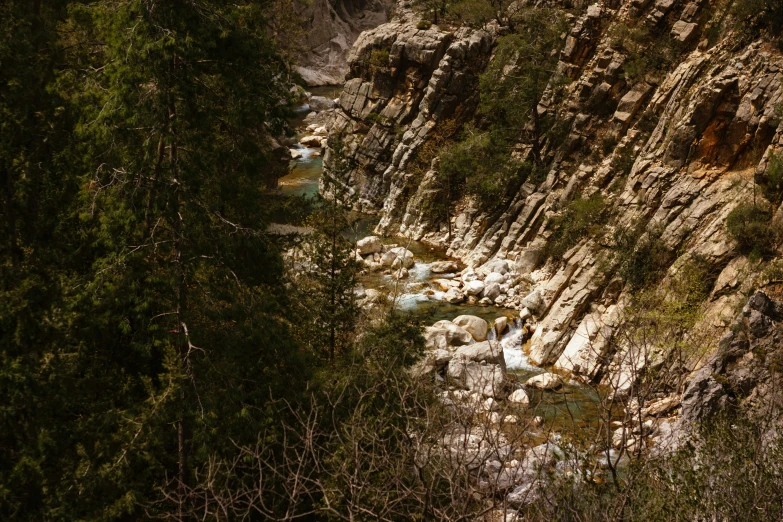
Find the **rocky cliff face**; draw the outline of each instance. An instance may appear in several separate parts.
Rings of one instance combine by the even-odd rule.
[[[498,211],[483,214],[469,198],[454,203],[449,224],[429,210],[431,202],[447,197],[435,181],[438,164],[433,151],[459,119],[470,118],[474,109],[477,76],[487,65],[499,30],[417,30],[415,16],[403,10],[397,19],[360,36],[349,57],[350,74],[330,131],[343,137],[352,168],[336,176],[356,193],[360,210],[381,214],[376,233],[404,235],[447,248],[449,253],[474,269],[500,259],[508,261],[522,277],[515,282],[517,298],[503,303],[520,309],[534,301],[537,325],[529,347],[531,361],[608,385],[618,393],[629,393],[646,370],[670,356],[659,346],[640,347],[629,335],[617,335],[629,321],[634,294],[619,276],[614,231],[638,228],[641,238],[656,236],[671,255],[661,288],[665,288],[695,259],[709,275],[709,298],[701,304],[699,318],[690,327],[714,349],[750,290],[771,280],[738,252],[726,229],[726,217],[737,205],[754,197],[754,177],[764,173],[772,153],[783,148],[783,127],[779,113],[783,96],[781,52],[760,41],[740,46],[733,34],[707,36],[705,25],[715,8],[707,2],[675,0],[635,1],[591,5],[573,19],[560,56],[559,75],[572,79],[561,101],[545,96],[538,113],[556,110],[567,115],[562,123],[570,130],[564,146],[543,148],[550,169],[544,182],[526,184]],[[630,23],[669,35],[682,52],[664,73],[649,73],[632,82],[625,79],[628,55],[614,40],[617,28]],[[585,198],[601,193],[609,224],[586,235],[557,262],[542,256],[552,235],[547,225],[575,198]],[[679,371],[692,372],[702,366],[704,357],[692,355]],[[777,223],[783,225],[783,207],[777,209]]]
[[[356,192],[359,209],[370,213],[384,207],[383,220],[387,223],[402,218],[411,198],[423,206],[436,194],[428,192],[427,181],[416,187],[412,186],[415,170],[423,166],[410,164],[425,143],[445,126],[440,123],[467,118],[477,100],[477,75],[483,70],[490,55],[494,37],[492,33],[463,28],[454,32],[441,30],[436,25],[426,30],[416,29],[416,16],[402,8],[395,20],[361,35],[348,57],[350,72],[329,130],[344,137],[345,151],[354,165],[351,171],[342,174],[339,181],[348,185]],[[327,172],[331,163],[331,151],[327,150],[325,161]],[[436,224],[424,222],[418,225],[423,230]]]
[[[309,85],[335,85],[343,82],[347,69],[347,56],[355,40],[362,31],[374,28],[388,21],[393,2],[389,0],[315,0],[303,7],[299,18],[305,20],[304,41],[305,52],[301,59],[297,70]]]

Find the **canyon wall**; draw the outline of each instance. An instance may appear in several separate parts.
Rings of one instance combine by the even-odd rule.
[[[546,143],[542,152],[549,168],[544,180],[524,183],[516,194],[492,212],[483,212],[468,196],[452,203],[447,218],[431,211],[434,202],[448,198],[437,178],[438,162],[432,153],[454,125],[471,118],[475,110],[478,77],[491,58],[494,43],[503,30],[493,25],[480,30],[431,27],[418,30],[416,15],[401,8],[395,20],[362,34],[349,54],[349,75],[330,129],[341,137],[351,168],[330,174],[355,194],[357,209],[381,216],[376,233],[405,236],[447,249],[449,255],[476,269],[496,260],[507,260],[521,276],[504,305],[531,311],[537,323],[528,351],[532,362],[562,370],[584,380],[606,384],[619,395],[632,393],[646,367],[654,367],[672,355],[655,340],[641,344],[627,332],[640,306],[634,289],[618,275],[617,231],[638,229],[637,243],[653,236],[671,254],[660,289],[672,284],[697,260],[711,285],[686,338],[694,346],[679,370],[687,375],[702,368],[751,292],[763,287],[773,294],[783,291],[780,281],[760,264],[741,255],[726,229],[726,218],[736,206],[760,197],[753,180],[764,174],[773,153],[783,149],[783,125],[781,121],[783,54],[762,40],[743,44],[733,33],[708,34],[707,22],[716,7],[705,1],[666,0],[595,3],[570,19],[556,75],[570,80],[563,96],[545,95],[537,112],[565,114],[560,123],[569,130],[563,144]],[[680,51],[674,63],[664,71],[628,81],[625,72],[628,56],[614,41],[618,26],[648,27],[671,39]],[[552,237],[551,224],[573,200],[598,194],[606,205],[607,224],[593,229],[559,259],[548,259],[545,252]],[[773,210],[776,225],[783,228],[783,206]],[[327,150],[325,165],[328,173],[335,151]],[[531,147],[522,141],[518,148],[521,155]],[[671,390],[681,394],[685,380]]]
[[[342,84],[347,70],[347,55],[357,37],[362,31],[374,28],[388,21],[393,2],[389,0],[315,0],[301,7],[300,19],[304,21],[304,36],[302,44],[305,49],[296,70],[310,86]]]

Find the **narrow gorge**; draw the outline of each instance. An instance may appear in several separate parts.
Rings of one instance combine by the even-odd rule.
[[[781,177],[783,162],[783,53],[764,39],[741,38],[736,31],[718,31],[731,6],[707,1],[634,0],[571,6],[557,48],[555,66],[534,108],[537,118],[549,120],[552,131],[541,137],[529,122],[508,153],[520,163],[542,157],[533,170],[495,193],[489,206],[473,194],[455,191],[441,164],[464,133],[478,132],[493,114],[480,114],[480,85],[510,29],[494,21],[471,27],[455,21],[436,24],[404,2],[397,5],[393,20],[361,34],[347,56],[348,74],[334,107],[307,117],[324,139],[322,194],[331,197],[330,183],[349,194],[349,205],[375,225],[374,235],[357,242],[357,257],[367,273],[394,283],[396,298],[420,300],[450,310],[424,331],[429,351],[417,372],[438,377],[446,404],[479,404],[502,433],[505,422],[492,400],[527,405],[536,388],[567,390],[564,395],[586,400],[573,390],[602,390],[612,412],[592,421],[612,425],[608,456],[670,453],[688,441],[694,426],[730,407],[742,407],[777,422],[781,413],[773,391],[780,369],[783,286]],[[767,216],[756,238],[741,237],[732,225],[751,205]],[[529,64],[519,53],[504,65],[503,75],[511,76]],[[507,368],[547,372],[530,381],[506,376]],[[518,480],[509,487],[508,502],[530,490],[530,481]],[[370,307],[377,289],[364,289],[360,295]],[[641,54],[661,54],[660,63],[647,63]],[[643,49],[643,42],[666,47],[663,51]],[[525,5],[512,3],[507,20]]]

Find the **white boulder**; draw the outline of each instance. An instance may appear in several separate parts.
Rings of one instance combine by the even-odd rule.
[[[323,138],[319,136],[312,135],[308,135],[300,138],[299,142],[303,145],[310,148],[319,148],[322,146],[321,143]]]
[[[525,391],[520,388],[511,393],[507,399],[509,402],[517,405],[526,407],[530,405],[530,401],[529,397]]]
[[[501,292],[500,287],[497,283],[488,283],[490,284],[485,284],[485,288],[482,292],[481,296],[490,300],[493,301],[500,296]]]
[[[471,315],[461,315],[452,320],[453,323],[460,326],[471,333],[471,334],[476,341],[482,341],[486,339],[489,327],[486,321],[479,317]]]
[[[485,289],[485,285],[481,280],[476,279],[465,283],[464,290],[467,295],[472,295],[477,296]]]
[[[458,271],[458,266],[456,262],[450,261],[437,261],[430,264],[430,271],[437,274],[444,273],[452,273]]]
[[[383,253],[381,260],[381,264],[385,266],[390,266],[394,268],[398,266],[402,266],[405,268],[410,268],[415,264],[413,253],[403,247],[394,247]]]
[[[563,384],[563,380],[559,375],[547,372],[529,378],[525,383],[525,386],[543,390],[549,390],[557,388]]]
[[[486,276],[484,280],[485,284],[494,283],[503,284],[506,280],[506,276],[499,273],[493,272]]]
[[[444,299],[445,301],[451,304],[459,304],[465,300],[465,295],[460,289],[455,287],[451,287],[450,289],[445,292]]]
[[[472,342],[472,338],[471,334],[459,326],[449,321],[438,321],[432,326],[424,329],[425,346],[429,349],[446,349],[453,346],[460,346],[468,344]]]
[[[367,255],[376,253],[381,252],[383,244],[378,236],[369,236],[364,238],[357,241],[356,246],[358,252],[362,255]]]

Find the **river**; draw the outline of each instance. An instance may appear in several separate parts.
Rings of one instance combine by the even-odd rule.
[[[530,364],[521,340],[521,328],[518,311],[499,307],[448,303],[442,299],[444,292],[434,283],[434,279],[453,278],[455,274],[434,274],[429,270],[430,262],[449,259],[444,251],[423,243],[404,238],[388,237],[381,240],[385,243],[407,247],[415,255],[415,264],[409,271],[409,277],[397,282],[390,274],[369,271],[360,275],[358,279],[361,287],[377,289],[394,296],[397,307],[413,313],[425,324],[432,324],[439,320],[451,320],[460,315],[473,315],[483,318],[491,325],[497,317],[506,316],[510,328],[500,337],[507,369],[520,382],[547,370]],[[535,414],[543,418],[546,425],[558,432],[579,433],[589,439],[600,427],[598,419],[602,418],[597,390],[566,378],[564,385],[555,391],[529,391]],[[297,143],[294,147],[302,156],[291,161],[290,173],[279,181],[280,190],[284,195],[317,197],[320,177],[322,172],[322,159],[320,149],[307,148]],[[345,235],[354,241],[372,234],[379,218],[375,216],[354,214],[354,226]],[[310,110],[308,105],[304,104],[295,109],[295,116],[291,123],[297,128],[297,140],[305,134],[304,118]],[[341,89],[333,87],[319,87],[312,90],[313,95],[336,97]],[[493,330],[489,337],[496,337]]]

